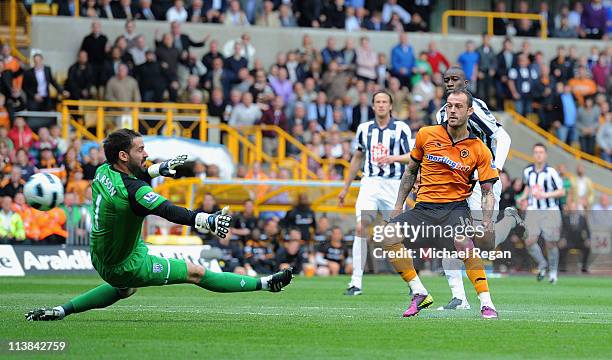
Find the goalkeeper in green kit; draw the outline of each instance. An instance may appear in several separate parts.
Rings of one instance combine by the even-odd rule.
[[[141,239],[141,228],[145,216],[153,214],[178,224],[193,226],[197,229],[207,231],[222,238],[226,237],[230,226],[231,216],[226,214],[227,208],[215,214],[196,213],[188,209],[174,205],[157,193],[146,182],[158,175],[171,177],[176,173],[175,168],[183,164],[187,158],[186,154],[146,168],[147,155],[141,135],[129,129],[122,129],[112,133],[104,140],[103,145],[107,161],[97,169],[92,185],[93,201],[91,208],[92,225],[91,240],[91,260],[96,270],[106,283],[74,298],[59,307],[34,309],[25,315],[27,320],[34,321],[60,320],[69,315],[97,308],[104,308],[132,295],[141,287],[188,283],[216,292],[239,292],[265,290],[277,293],[291,282],[293,272],[289,269],[266,277],[257,278],[228,273],[216,273],[185,260],[163,258],[148,254],[148,249]]]

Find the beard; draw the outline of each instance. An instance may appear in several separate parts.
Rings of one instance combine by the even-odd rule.
[[[133,160],[135,159],[130,159],[127,164],[128,169],[133,175],[137,177],[141,177],[141,175],[145,174],[146,170],[146,167],[144,162],[140,162]]]

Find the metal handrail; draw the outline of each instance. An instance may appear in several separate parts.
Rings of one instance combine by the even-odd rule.
[[[446,10],[442,16],[442,34],[447,35],[448,33],[448,27],[449,17],[453,16],[470,17],[482,17],[487,18],[487,33],[492,36],[493,32],[494,18],[520,19],[536,20],[540,21],[542,30],[540,36],[543,39],[547,39],[547,31],[548,25],[547,20],[543,15],[505,12],[480,11],[462,10]]]

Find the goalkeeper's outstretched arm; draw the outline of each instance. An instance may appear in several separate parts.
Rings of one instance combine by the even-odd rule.
[[[230,208],[226,207],[220,212],[212,214],[202,213],[203,212],[198,213],[186,208],[172,204],[170,201],[166,200],[150,212],[150,213],[161,217],[174,223],[182,225],[193,226],[198,230],[207,230],[220,237],[224,238],[228,233],[231,220],[231,216],[227,214]]]

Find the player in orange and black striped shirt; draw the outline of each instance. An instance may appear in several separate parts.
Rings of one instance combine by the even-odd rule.
[[[433,239],[442,241],[442,247],[449,250],[464,250],[473,248],[472,239],[457,231],[464,224],[471,224],[471,215],[466,199],[471,195],[472,177],[476,169],[482,190],[483,226],[487,231],[492,231],[492,219],[494,204],[492,185],[499,178],[490,151],[483,142],[468,130],[467,121],[473,111],[471,94],[465,90],[455,90],[449,94],[447,101],[448,121],[438,125],[423,128],[417,133],[415,145],[411,152],[408,167],[402,178],[395,209],[397,216],[389,222],[412,225],[413,231],[417,226],[432,225],[445,229],[452,227],[454,235],[463,235],[461,242],[458,238]],[[397,257],[389,259],[395,269],[410,286],[414,295],[409,309],[404,313],[405,317],[414,316],[422,309],[430,306],[434,302],[417,275],[410,257]],[[483,318],[497,318],[497,313],[491,300],[482,261],[473,252],[463,260],[466,266],[466,271],[481,300],[481,313]],[[403,243],[404,239],[397,234],[383,240],[384,250],[400,254],[406,253]],[[401,213],[405,201],[415,182],[420,168],[421,180],[414,209]],[[418,238],[410,240],[422,247],[434,248],[436,243],[430,239]]]

